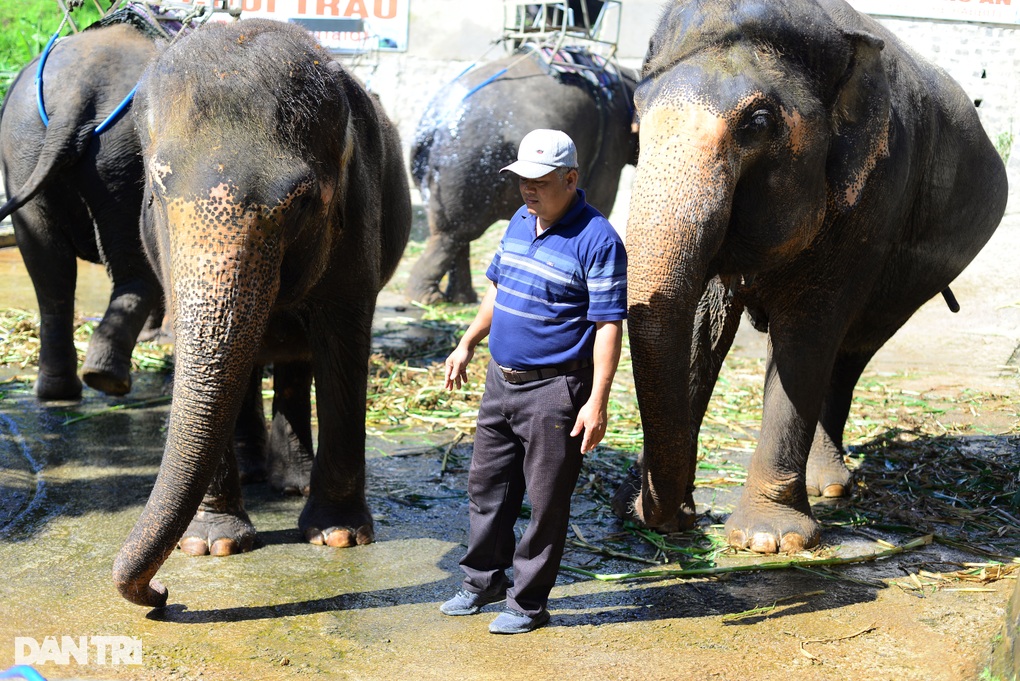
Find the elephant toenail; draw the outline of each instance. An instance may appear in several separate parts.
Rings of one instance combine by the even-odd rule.
[[[753,537],[749,545],[750,550],[759,553],[773,554],[777,552],[777,546],[775,537],[769,533],[756,533]]]
[[[729,533],[728,542],[730,546],[739,549],[747,548],[748,543],[746,535],[742,530],[734,530]]]
[[[314,545],[323,545],[327,542],[321,531],[315,528],[312,528],[306,531],[305,536],[306,541]]]
[[[842,497],[846,495],[846,490],[843,484],[834,483],[825,487],[822,493],[822,496],[828,498]]]
[[[209,551],[210,555],[218,557],[232,555],[241,552],[237,543],[237,542],[229,538],[221,538],[214,541]]]
[[[203,556],[209,554],[209,547],[204,539],[196,537],[189,537],[181,540],[179,544],[180,549],[186,554],[194,556]]]
[[[328,535],[326,543],[331,547],[342,548],[350,547],[355,545],[354,537],[352,535],[351,531],[346,529],[335,529]]]
[[[806,542],[803,536],[797,533],[783,534],[780,545],[780,551],[784,553],[796,553],[804,550]]]

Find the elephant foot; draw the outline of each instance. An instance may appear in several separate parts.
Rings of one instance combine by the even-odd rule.
[[[310,490],[311,458],[306,465],[295,465],[293,461],[285,464],[274,458],[272,462],[269,478],[270,484],[273,489],[286,495],[294,495],[309,496]]]
[[[152,329],[146,327],[138,336],[138,342],[144,342],[162,345],[169,345],[174,343],[174,337],[172,331],[159,327]]]
[[[465,290],[451,291],[447,293],[446,300],[449,302],[459,304],[474,304],[478,302],[478,297],[473,288]]]
[[[200,510],[190,523],[178,545],[183,552],[193,556],[201,556],[205,555],[220,556],[232,555],[250,551],[253,547],[256,536],[256,530],[245,512],[234,513]]]
[[[129,372],[112,372],[85,366],[82,372],[82,378],[88,386],[96,390],[112,396],[122,396],[130,392],[132,385],[132,380]]]
[[[34,387],[36,397],[41,400],[75,400],[80,399],[82,392],[82,383],[76,374],[65,374],[55,375],[47,373],[40,368]]]
[[[813,448],[807,461],[806,476],[806,491],[809,496],[818,496],[828,498],[835,498],[849,496],[851,489],[852,474],[843,461],[843,454],[841,450],[830,451],[828,447],[824,451]]]
[[[132,382],[130,372],[131,366],[130,351],[126,354],[118,352],[105,343],[97,343],[98,337],[94,336],[88,350],[82,370],[82,378],[89,387],[109,395],[120,396],[127,394],[131,388]]]
[[[171,324],[168,319],[164,320],[163,316],[159,315],[154,318],[150,316],[137,338],[137,342],[149,342],[162,345],[173,344],[174,338]]]
[[[818,545],[820,538],[820,527],[811,514],[809,508],[801,509],[760,498],[751,502],[746,491],[737,508],[726,521],[725,528],[729,545],[738,549],[748,549],[754,552],[766,554],[783,553],[795,553]]]
[[[409,286],[405,295],[409,300],[420,303],[424,305],[434,305],[448,302],[445,296],[437,287],[431,288],[412,288]]]
[[[696,508],[692,490],[688,490],[682,503],[675,514],[665,514],[661,517],[649,518],[641,497],[641,473],[636,467],[632,467],[614,495],[611,504],[615,515],[624,520],[629,520],[664,533],[680,532],[692,529],[696,523]]]
[[[329,505],[309,498],[299,520],[299,529],[307,541],[312,544],[343,548],[372,543],[374,539],[374,527],[371,512],[363,502],[354,506]]]

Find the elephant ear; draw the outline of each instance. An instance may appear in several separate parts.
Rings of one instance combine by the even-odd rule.
[[[890,116],[890,87],[882,60],[883,41],[870,33],[854,31],[845,34],[850,46],[850,55],[846,68],[838,79],[831,100],[831,123],[833,132],[827,162],[827,175],[830,199],[837,209],[848,209],[857,205],[869,176],[881,160],[889,155]]]

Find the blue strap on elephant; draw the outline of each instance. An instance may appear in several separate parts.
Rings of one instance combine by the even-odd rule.
[[[43,81],[42,76],[46,61],[53,47],[59,36],[60,28],[57,32],[52,36],[45,47],[39,59],[35,81],[36,85],[37,99],[38,108],[41,119],[47,128],[49,125],[49,119],[46,113],[43,94]]]
[[[201,12],[190,12],[184,15],[181,10],[161,9],[155,12],[144,3],[130,2],[123,7],[106,15],[87,28],[93,28],[119,23],[127,23],[152,38],[174,38],[177,34],[196,28],[200,23]],[[39,114],[44,126],[49,127],[49,118],[46,112],[43,90],[43,74],[46,62],[60,36],[64,23],[62,22],[43,50],[38,63],[35,81]],[[103,121],[94,130],[94,134],[101,134],[119,120],[129,107],[137,89],[137,84]]]
[[[0,673],[0,679],[22,679],[25,681],[46,681],[46,679],[33,668],[26,665],[16,665]]]
[[[45,109],[43,90],[43,73],[46,61],[59,37],[59,30],[51,38],[47,44],[40,58],[37,69],[36,81],[36,88],[38,108],[41,120],[45,126],[49,127],[49,119]],[[95,134],[100,134],[114,124],[124,113],[130,105],[137,88],[137,84],[121,102],[95,129]]]
[[[467,99],[473,94],[487,85],[496,80],[507,72],[510,68],[504,68],[480,83],[473,88],[464,95],[463,99]]]

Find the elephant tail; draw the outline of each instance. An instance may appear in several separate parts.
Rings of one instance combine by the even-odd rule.
[[[82,157],[92,138],[93,128],[80,125],[78,121],[63,121],[51,119],[33,171],[20,188],[11,191],[7,202],[0,207],[0,220],[5,219],[33,199],[56,175],[61,170],[72,165]]]

